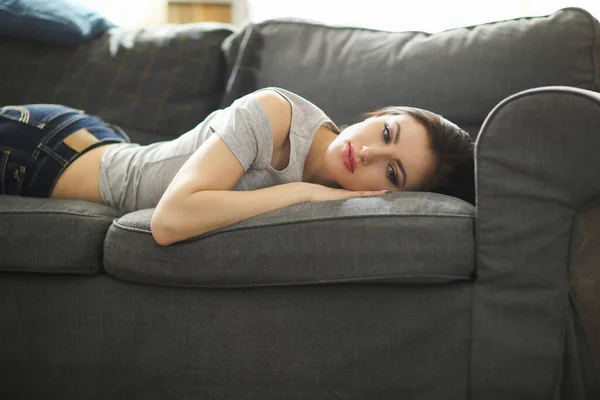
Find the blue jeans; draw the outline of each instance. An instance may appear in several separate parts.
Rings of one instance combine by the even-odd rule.
[[[5,106],[0,108],[0,195],[12,195],[34,197],[49,197],[61,173],[80,156],[93,148],[110,143],[130,142],[129,138],[121,128],[103,121],[97,117],[86,114],[83,111],[60,105],[46,104],[33,104],[29,105]]]

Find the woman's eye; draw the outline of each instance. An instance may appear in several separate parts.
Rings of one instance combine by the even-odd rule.
[[[389,128],[389,127],[386,122],[384,125],[383,133],[384,141],[385,144],[388,144],[391,139],[391,134]]]
[[[397,185],[397,176],[395,171],[391,164],[388,164],[387,171],[387,177],[390,181],[392,183],[395,185]]]

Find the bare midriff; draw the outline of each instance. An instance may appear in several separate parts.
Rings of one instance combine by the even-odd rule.
[[[103,204],[99,189],[100,167],[102,157],[110,147],[116,144],[107,144],[95,148],[85,153],[78,158],[70,165],[66,169],[59,177],[50,197],[53,198],[68,199],[85,200],[98,203]]]

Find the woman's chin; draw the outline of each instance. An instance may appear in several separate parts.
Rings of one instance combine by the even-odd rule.
[[[353,188],[353,185],[345,180],[339,180],[338,178],[337,182],[336,182],[339,188],[347,190],[357,190]]]
[[[337,162],[333,163],[331,158],[325,161],[325,167],[326,171],[323,171],[323,178],[327,177],[326,180],[328,181],[327,186],[334,188],[345,188],[347,183],[344,178],[344,174],[348,173],[346,169],[338,167]]]

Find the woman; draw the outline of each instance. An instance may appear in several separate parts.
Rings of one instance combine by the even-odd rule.
[[[59,105],[6,106],[0,109],[0,194],[85,200],[108,205],[125,213],[140,209],[156,207],[151,222],[152,234],[158,244],[167,245],[236,223],[263,213],[300,203],[336,200],[402,190],[434,190],[452,185],[453,175],[460,165],[472,165],[473,142],[467,133],[438,115],[424,110],[405,107],[390,107],[368,114],[368,118],[341,131],[318,107],[300,96],[281,88],[265,88],[240,98],[227,108],[215,111],[196,127],[173,140],[143,146],[131,143],[122,129],[77,110]]]

